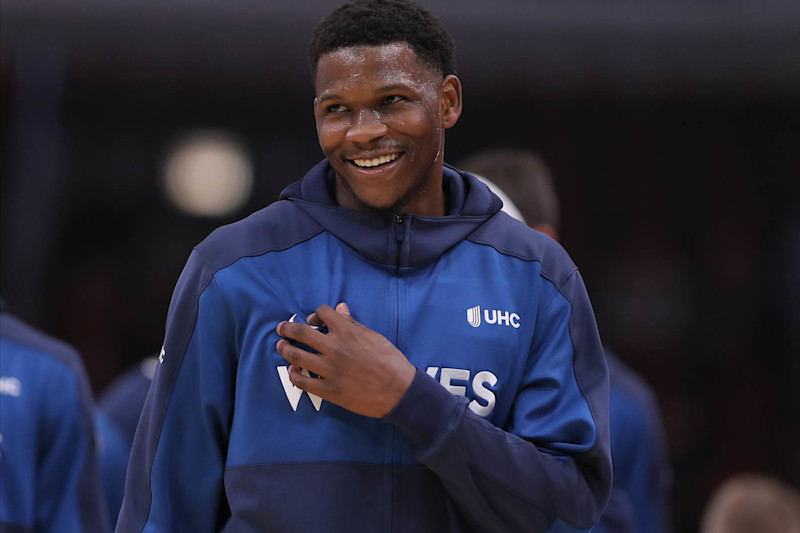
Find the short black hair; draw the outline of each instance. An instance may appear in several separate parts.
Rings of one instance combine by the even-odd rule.
[[[407,43],[420,59],[439,71],[443,77],[456,72],[454,42],[442,23],[427,10],[408,0],[354,0],[336,8],[317,24],[312,34],[308,57],[312,80],[315,80],[318,62],[323,54],[342,48],[361,45],[371,46],[402,42]]]

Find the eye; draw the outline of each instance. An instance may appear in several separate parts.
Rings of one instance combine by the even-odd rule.
[[[397,103],[405,100],[406,99],[401,96],[397,95],[389,95],[391,96],[387,96],[384,100],[385,103],[390,104]]]
[[[345,105],[341,104],[336,104],[328,106],[327,111],[330,113],[342,113],[348,111],[348,109]]]

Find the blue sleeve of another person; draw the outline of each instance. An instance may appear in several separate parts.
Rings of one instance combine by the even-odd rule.
[[[130,452],[139,418],[152,380],[152,375],[158,360],[149,356],[124,373],[114,381],[98,399],[95,418],[99,439],[101,476],[112,524],[114,526],[121,507]]]
[[[609,410],[614,481],[609,504],[600,522],[593,531],[601,533],[666,533],[670,531],[670,493],[672,476],[667,454],[667,448],[663,423],[655,396],[651,388],[642,378],[606,348],[610,385],[610,397]]]

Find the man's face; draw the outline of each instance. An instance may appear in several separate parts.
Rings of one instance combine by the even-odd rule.
[[[455,76],[443,77],[419,58],[405,42],[377,46],[357,46],[338,49],[321,56],[318,64],[316,82],[315,116],[319,141],[323,151],[337,175],[336,193],[339,204],[350,209],[403,211],[430,216],[443,215],[441,180],[445,129],[455,124],[461,109],[460,84]]]

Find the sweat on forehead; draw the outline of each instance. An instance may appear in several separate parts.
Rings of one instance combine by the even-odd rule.
[[[386,74],[394,72],[418,76],[422,74],[439,76],[437,70],[428,63],[422,60],[408,44],[403,42],[397,42],[381,45],[358,45],[339,48],[325,52],[318,63],[318,71],[321,62],[337,62],[342,67],[356,71],[360,69],[371,69]],[[411,63],[407,62],[408,57],[412,59]],[[407,70],[411,66],[411,73]]]

